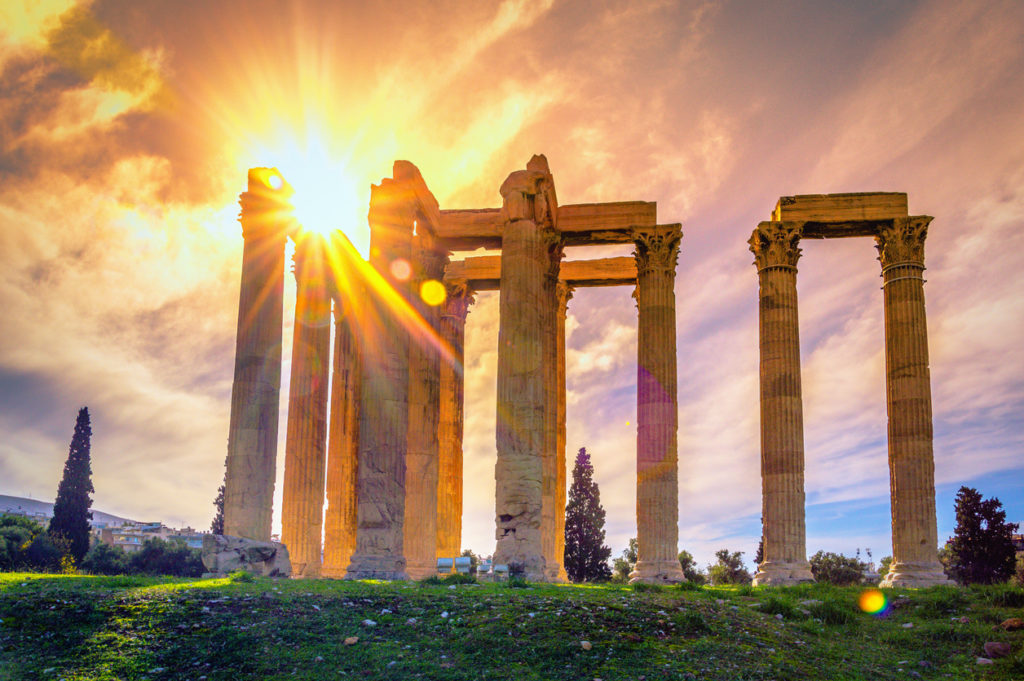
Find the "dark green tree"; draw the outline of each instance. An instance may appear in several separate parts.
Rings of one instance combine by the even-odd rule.
[[[89,413],[85,406],[79,411],[62,478],[59,485],[48,532],[54,545],[64,549],[75,565],[79,565],[89,549],[91,510],[92,500],[89,495],[94,491],[91,479],[90,446],[91,431]]]
[[[828,552],[819,551],[809,559],[813,576],[817,582],[829,583],[842,586],[859,584],[863,581],[864,575],[869,566],[857,557],[848,557],[844,555]]]
[[[717,563],[708,567],[708,575],[713,585],[732,584],[749,584],[752,580],[750,573],[743,567],[742,560],[743,552],[729,552],[727,548],[716,552]]]
[[[226,484],[226,470],[227,462],[225,459],[225,471],[224,478],[217,492],[217,495],[213,504],[215,507],[215,515],[211,523],[211,533],[219,535],[224,535],[224,499]]]
[[[613,577],[613,581],[624,582],[628,581],[629,577],[635,566],[637,559],[638,546],[637,542],[637,538],[634,537],[629,540],[627,548],[623,550],[621,557],[614,558],[612,567]]]
[[[978,490],[962,486],[956,495],[955,508],[957,524],[952,538],[947,544],[950,551],[950,563],[948,567],[950,576],[962,584],[989,584],[1006,582],[1014,575],[1015,551],[1012,540],[1012,535],[1019,525],[1005,522],[1006,515],[998,498],[983,500]]]
[[[706,584],[707,576],[697,566],[692,554],[685,550],[678,553],[678,557],[683,574],[687,581],[700,585]]]
[[[764,560],[764,543],[763,536],[759,543],[755,553],[754,560],[755,564],[759,566]]]
[[[585,448],[581,448],[576,457],[566,510],[564,566],[571,581],[575,582],[608,580],[612,577],[608,562],[612,550],[605,545],[605,533],[604,526],[606,514],[601,504],[598,485],[593,480],[593,467]]]

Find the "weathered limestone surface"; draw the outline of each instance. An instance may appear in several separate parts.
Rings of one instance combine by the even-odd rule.
[[[325,514],[324,551],[322,575],[328,577],[344,577],[355,547],[356,531],[356,477],[358,462],[361,364],[358,338],[354,330],[359,328],[352,301],[338,296],[334,305],[335,335],[326,489],[327,507]]]
[[[372,187],[369,218],[371,229],[370,264],[399,296],[400,300],[390,302],[377,291],[369,291],[366,302],[367,315],[362,325],[365,351],[362,358],[361,403],[359,426],[359,463],[357,477],[357,527],[356,548],[348,568],[347,579],[407,579],[404,538],[406,462],[409,412],[409,332],[397,307],[408,306],[409,281],[396,278],[395,272],[401,273],[402,267],[392,267],[397,260],[411,263],[413,222],[418,218],[413,196],[404,182],[386,177],[381,184]]]
[[[580,261],[561,261],[558,276],[559,281],[572,286],[605,286],[636,285],[636,266],[635,259],[631,257],[617,257]],[[453,261],[446,267],[445,280],[465,281],[476,291],[500,289],[501,256],[474,256],[457,261]]]
[[[230,536],[208,534],[203,537],[201,556],[203,564],[209,576],[223,576],[239,570],[244,570],[260,576],[271,577],[288,577],[291,573],[288,550],[283,544],[272,542],[265,542]]]
[[[567,245],[607,243],[627,243],[631,241],[631,230],[635,227],[655,226],[656,222],[656,203],[633,201],[592,204],[582,204],[558,206],[556,202],[551,216]],[[473,250],[479,247],[496,248],[501,247],[506,219],[504,209],[488,209],[460,210],[440,210],[440,226],[436,234],[452,250]]]
[[[473,301],[473,294],[464,281],[454,281],[446,278],[446,298],[441,314],[441,339],[451,352],[451,361],[442,361],[440,369],[440,405],[438,430],[439,458],[438,462],[437,557],[453,558],[461,554],[461,532],[463,505],[463,458],[465,325],[469,307]]]
[[[681,234],[680,225],[666,225],[634,231],[638,279],[635,295],[638,307],[637,508],[638,561],[630,578],[632,582],[673,583],[684,580],[678,557],[678,468],[677,435],[678,426],[675,305],[674,282]]]
[[[410,343],[409,425],[406,475],[406,495],[404,541],[408,576],[413,579],[421,579],[436,573],[439,464],[440,354],[434,341],[440,332],[440,311],[438,307],[427,304],[420,295],[414,295],[414,306],[432,332],[430,336]],[[419,292],[422,283],[429,280],[438,281],[442,280],[447,253],[439,250],[424,229],[414,238],[413,291]]]
[[[558,405],[557,326],[560,322],[556,288],[559,282],[559,272],[563,251],[560,238],[553,230],[547,232],[549,265],[543,281],[542,297],[539,303],[543,350],[544,419],[542,493],[542,542],[546,565],[546,576],[549,581],[556,581],[565,569],[560,567],[564,559],[564,546],[562,555],[558,553],[558,477],[557,471],[558,423]],[[564,515],[564,503],[560,509]]]
[[[556,493],[556,505],[555,554],[558,560],[558,581],[569,581],[564,566],[565,544],[565,513],[567,502],[566,439],[566,377],[565,354],[565,327],[568,303],[572,296],[573,287],[560,280],[556,289],[557,308],[556,323],[556,378],[557,400]]]
[[[891,225],[881,229],[876,238],[884,285],[884,302],[889,456],[893,539],[893,560],[889,573],[883,577],[882,586],[901,586],[920,587],[949,583],[938,560],[932,439],[933,434],[926,318],[922,275],[924,268],[924,243],[931,216],[914,216],[894,219]]]
[[[493,562],[521,568],[527,579],[544,580],[548,575],[541,530],[543,507],[542,479],[545,438],[544,348],[543,325],[537,322],[543,314],[544,279],[550,266],[549,240],[544,233],[544,229],[555,229],[553,222],[557,207],[551,176],[544,156],[535,156],[524,170],[511,173],[499,189],[504,201],[503,214],[501,290],[497,381],[496,546]]]
[[[313,233],[304,233],[297,238],[294,261],[297,289],[291,370],[282,510],[282,542],[288,547],[292,562],[292,574],[296,577],[317,577],[320,573],[327,430],[327,417],[330,345],[330,298],[328,294],[325,246],[323,238]]]
[[[829,222],[888,220],[907,216],[908,208],[907,194],[895,192],[872,192],[868,193],[848,193],[786,196],[779,199],[772,213],[772,221]]]
[[[749,241],[758,271],[759,293],[762,514],[764,558],[754,578],[754,585],[786,585],[813,580],[806,554],[803,427],[796,277],[802,222],[761,222]]]
[[[276,169],[254,168],[248,172],[248,191],[240,196],[241,213],[240,219],[244,241],[228,446],[224,509],[226,533],[249,539],[269,541],[276,461],[280,385],[285,241],[289,216],[278,213],[275,197],[279,191],[270,187],[270,178],[277,176]]]

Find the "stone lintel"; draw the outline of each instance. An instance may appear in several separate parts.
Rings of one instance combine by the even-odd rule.
[[[656,202],[631,201],[606,203],[558,205],[555,223],[566,245],[570,246],[606,243],[624,243],[632,241],[629,231],[636,227],[650,227],[656,224]],[[436,234],[449,250],[473,250],[480,247],[491,248],[501,248],[502,213],[500,207],[491,209],[440,210],[440,228]]]
[[[855,223],[863,221],[890,220],[895,218],[908,216],[908,207],[907,194],[899,192],[867,192],[863,193],[849,193],[802,195],[780,197],[771,215],[771,221],[798,221],[820,223]]]
[[[635,285],[637,274],[635,259],[631,256],[580,261],[565,261],[560,264],[559,280],[573,287]],[[476,256],[449,263],[445,271],[445,281],[464,280],[474,291],[487,290],[498,290],[500,286],[501,256]]]

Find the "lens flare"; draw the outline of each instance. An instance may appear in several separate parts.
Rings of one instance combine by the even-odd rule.
[[[412,273],[411,267],[409,262],[400,258],[393,261],[390,266],[391,275],[397,280],[402,281],[407,281],[410,277]]]
[[[283,186],[283,180],[281,176],[275,173],[268,176],[267,182],[270,187],[275,190],[280,190]]]
[[[420,291],[420,295],[423,301],[428,305],[436,307],[444,303],[446,296],[445,286],[441,282],[432,279],[428,279],[421,284]]]
[[[877,589],[870,589],[863,592],[859,598],[859,606],[864,612],[880,617],[889,613],[889,604],[884,593]]]

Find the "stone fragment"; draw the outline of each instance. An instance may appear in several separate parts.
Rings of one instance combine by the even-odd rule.
[[[344,645],[349,646],[356,644],[359,640],[359,638],[355,636],[351,636],[344,639]]]
[[[982,657],[978,657],[976,661],[977,665],[989,665],[994,664],[994,660]]]
[[[990,642],[985,643],[983,647],[986,655],[990,658],[1000,658],[1005,657],[1011,654],[1012,648],[1009,643],[1001,642]]]
[[[999,626],[1007,631],[1014,631],[1024,629],[1024,621],[1020,618],[1009,618],[1001,623]]]
[[[204,534],[201,555],[202,562],[208,573],[213,576],[222,576],[238,570],[243,570],[257,575],[271,577],[288,577],[291,573],[291,566],[288,551],[285,545],[273,542],[264,542],[225,535]]]
[[[592,645],[589,641],[583,640],[580,644],[582,649],[587,651],[591,650],[593,646]]]

